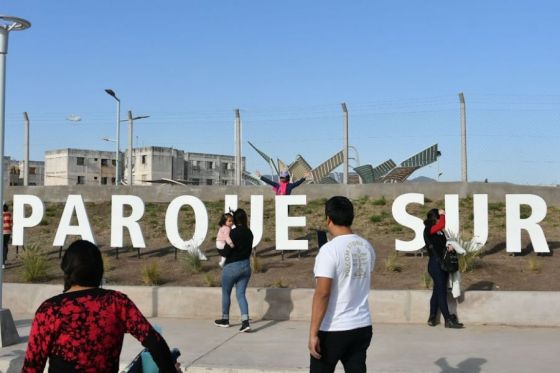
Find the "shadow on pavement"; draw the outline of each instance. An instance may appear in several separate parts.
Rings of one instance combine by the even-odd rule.
[[[441,370],[441,373],[480,373],[482,370],[482,365],[488,361],[483,358],[469,358],[459,363],[456,368],[449,365],[446,358],[440,358],[434,362]]]

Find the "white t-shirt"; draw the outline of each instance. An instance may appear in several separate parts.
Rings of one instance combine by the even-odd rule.
[[[336,237],[321,247],[315,261],[314,272],[315,277],[324,277],[332,279],[331,293],[326,313],[320,327],[321,331],[341,331],[350,330],[371,325],[372,321],[369,310],[368,299],[370,288],[370,278],[373,271],[375,259],[375,253],[370,243],[356,234],[349,234]]]

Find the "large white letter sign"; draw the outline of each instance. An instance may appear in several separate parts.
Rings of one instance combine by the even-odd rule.
[[[406,206],[411,203],[424,204],[424,195],[417,193],[409,193],[398,196],[394,201],[392,207],[392,213],[396,222],[415,231],[415,238],[410,241],[404,241],[397,239],[395,241],[395,250],[400,251],[411,252],[419,250],[425,246],[423,235],[423,231],[424,227],[422,219],[409,214],[406,211]]]
[[[488,194],[473,194],[474,225],[473,236],[472,240],[478,244],[474,247],[482,247],[487,242],[488,236]],[[459,218],[459,197],[456,193],[451,195],[445,195],[446,226],[446,230],[453,234],[457,235],[461,232]],[[466,240],[466,236],[462,238]]]
[[[262,195],[251,195],[251,198],[249,220],[250,228],[253,234],[253,243],[252,248],[256,247],[260,242],[262,238],[263,232],[264,208],[264,199]],[[234,211],[238,208],[238,195],[225,195],[225,212],[228,213]]]
[[[13,230],[12,245],[17,246],[24,246],[24,228],[33,227],[39,224],[43,218],[44,210],[44,206],[41,200],[37,196],[31,195],[13,195]],[[25,216],[25,206],[27,205],[31,206],[31,215],[28,217]]]
[[[67,199],[59,225],[54,239],[53,246],[64,246],[66,238],[69,235],[81,236],[81,239],[90,241],[90,242],[95,243],[83,201],[81,195],[69,195]],[[75,210],[78,224],[75,226],[71,226],[71,220]]]
[[[194,212],[195,218],[195,228],[192,240],[198,245],[202,244],[202,243],[206,237],[208,229],[208,214],[204,204],[201,200],[193,196],[185,196],[176,197],[169,205],[166,212],[165,223],[166,233],[169,241],[173,246],[182,250],[186,250],[188,249],[185,245],[186,240],[182,239],[178,227],[178,215],[181,208],[185,205],[191,206]]]
[[[540,196],[529,194],[506,194],[506,252],[521,252],[521,230],[525,229],[528,233],[535,252],[540,253],[546,253],[550,252],[543,230],[538,223],[542,221],[546,215],[547,211],[546,202]],[[529,205],[532,210],[531,215],[525,219],[521,219],[521,205]]]
[[[112,195],[111,216],[111,247],[123,247],[123,231],[126,226],[128,230],[133,248],[145,248],[146,246],[141,228],[138,222],[143,216],[145,208],[144,202],[139,197],[131,195]],[[129,217],[124,217],[124,205],[127,205],[131,207],[131,213]]]
[[[308,240],[289,240],[288,227],[306,227],[306,217],[290,217],[288,214],[288,207],[291,205],[306,205],[306,195],[284,195],[284,196],[275,196],[275,212],[276,218],[275,222],[276,228],[276,250],[308,250]]]

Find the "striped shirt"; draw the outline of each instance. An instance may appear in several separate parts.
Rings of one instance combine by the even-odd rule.
[[[8,211],[4,211],[3,214],[3,233],[4,235],[8,234],[12,234],[12,227],[13,223],[12,218],[12,213]]]

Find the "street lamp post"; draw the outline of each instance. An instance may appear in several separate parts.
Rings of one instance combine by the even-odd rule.
[[[116,100],[117,104],[116,139],[116,159],[115,180],[115,184],[118,185],[120,184],[120,121],[121,123],[120,116],[120,99],[116,95],[114,91],[110,89],[105,89],[105,92]]]
[[[133,124],[134,120],[138,120],[147,118],[151,117],[149,115],[139,116],[133,117],[132,112],[128,110],[128,184],[133,186],[132,171],[132,163],[133,155],[132,157],[133,143]],[[173,164],[173,159],[172,162]]]
[[[5,86],[6,64],[6,57],[8,50],[8,39],[10,31],[18,31],[28,29],[31,25],[29,21],[15,17],[0,15],[0,201],[4,201],[4,149],[5,109]],[[2,308],[2,297],[3,277],[2,268],[0,267],[0,329],[2,347],[14,344],[19,342],[19,337],[10,310]],[[3,247],[3,242],[4,236],[0,234],[0,247]]]

